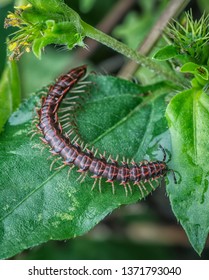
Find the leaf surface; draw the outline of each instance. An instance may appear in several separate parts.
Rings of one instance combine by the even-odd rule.
[[[175,96],[167,108],[166,114],[170,128],[173,153],[172,154],[172,159],[171,166],[178,174],[180,181],[175,187],[171,182],[168,186],[168,191],[174,213],[184,228],[192,245],[199,254],[202,252],[209,230],[209,191],[208,187],[209,165],[208,157],[209,145],[208,137],[209,133],[209,98],[202,90],[190,89]]]

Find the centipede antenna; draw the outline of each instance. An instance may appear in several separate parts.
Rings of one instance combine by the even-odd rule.
[[[176,183],[177,185],[177,179],[175,173],[176,172],[172,169],[167,170],[172,173],[175,185]]]

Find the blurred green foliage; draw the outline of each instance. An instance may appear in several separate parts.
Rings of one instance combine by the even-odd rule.
[[[10,32],[11,34],[11,30],[5,29],[4,26],[4,22],[6,15],[7,17],[8,10],[12,10],[13,8],[13,3],[10,2],[12,1],[5,1],[2,3],[0,3],[0,40],[0,78],[1,76],[5,66],[6,58],[6,39],[9,34]]]

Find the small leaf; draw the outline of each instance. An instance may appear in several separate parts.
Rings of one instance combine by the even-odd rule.
[[[196,70],[199,66],[199,65],[192,62],[187,62],[189,63],[185,63],[181,68],[180,71],[186,73],[184,72],[189,73],[190,73],[194,74]]]
[[[33,149],[34,144],[41,144],[38,136],[31,141],[27,133],[31,129],[31,118],[34,111],[34,105],[37,101],[37,96],[33,96],[14,113],[7,124],[5,131],[0,138],[0,170],[3,175],[0,180],[0,258],[8,258],[27,248],[53,239],[57,240],[70,238],[84,234],[115,209],[123,204],[129,204],[138,201],[142,197],[137,187],[133,186],[133,195],[126,196],[122,186],[115,182],[116,195],[112,194],[111,185],[102,180],[102,193],[99,193],[98,186],[92,192],[91,190],[94,180],[88,175],[83,183],[77,182],[78,176],[76,168],[72,170],[68,179],[68,167],[55,171],[50,171],[49,151],[45,150],[43,154],[39,149]],[[151,87],[144,87],[112,77],[89,76],[93,83],[83,107],[77,111],[77,126],[84,142],[95,146],[101,153],[105,150],[115,158],[119,154],[139,161],[145,158],[157,158],[162,159],[162,152],[158,150],[158,143],[162,141],[165,148],[169,145],[166,121],[164,117],[166,92],[170,89],[162,83]],[[143,94],[151,91],[155,93],[144,98]],[[151,192],[151,187],[147,184],[148,192]]]
[[[13,111],[16,110],[19,105],[20,101],[21,94],[20,85],[19,75],[16,62],[14,61],[8,61],[8,62],[2,75],[0,83],[0,132],[1,132],[4,125]]]
[[[179,53],[175,46],[171,45],[170,45],[163,47],[163,48],[156,52],[154,56],[153,57],[154,59],[159,60],[161,61],[170,59],[175,57],[180,54]]]
[[[35,39],[32,45],[32,50],[35,56],[39,59],[41,59],[41,51],[43,47],[43,39],[37,38],[39,39]]]
[[[203,250],[206,239],[208,235],[209,227],[209,213],[208,209],[209,201],[209,190],[208,186],[209,172],[209,163],[208,159],[209,143],[208,139],[209,131],[209,98],[202,90],[190,89],[175,96],[167,107],[166,114],[170,129],[173,152],[171,166],[174,170],[180,181],[176,186],[170,182],[167,188],[174,213],[184,228],[194,249],[200,254]]]
[[[187,62],[189,63],[186,63],[182,66],[180,71],[183,72],[190,73],[194,75],[195,77],[196,78],[192,80],[192,86],[197,88],[201,88],[205,86],[209,76],[208,71],[204,66],[200,66],[197,64],[191,62]]]

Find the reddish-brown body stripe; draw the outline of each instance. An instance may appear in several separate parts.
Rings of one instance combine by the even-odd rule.
[[[50,87],[47,97],[42,99],[42,106],[38,113],[39,115],[39,122],[38,127],[41,131],[44,137],[43,141],[48,143],[51,148],[52,152],[58,154],[62,157],[64,164],[69,165],[73,164],[79,168],[78,172],[90,172],[94,178],[102,177],[107,179],[108,182],[113,182],[116,180],[120,182],[124,185],[132,181],[136,184],[140,182],[145,182],[151,179],[154,180],[165,175],[168,170],[166,163],[163,161],[158,161],[134,163],[129,164],[124,162],[120,165],[118,161],[112,160],[109,162],[102,156],[99,158],[89,151],[82,151],[81,147],[73,142],[66,136],[62,134],[62,127],[58,120],[57,111],[62,100],[67,93],[86,73],[86,66],[81,66],[69,71],[67,74],[63,75],[57,80],[55,84]]]

